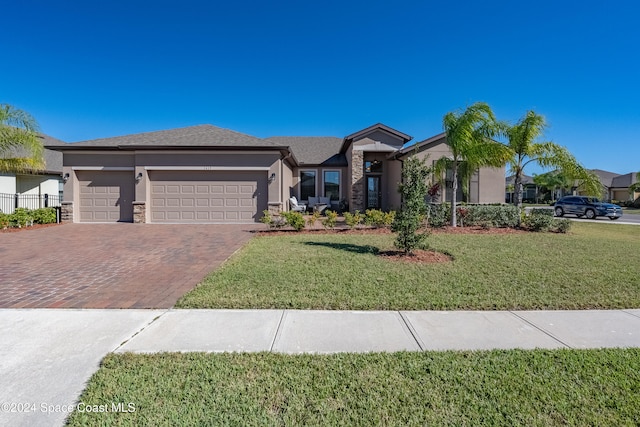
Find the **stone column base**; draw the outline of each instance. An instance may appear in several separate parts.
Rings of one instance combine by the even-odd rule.
[[[133,203],[132,201],[133,209],[133,222],[136,223],[146,223],[146,206],[145,202],[140,202],[134,201]]]
[[[73,202],[71,201],[62,201],[61,204],[61,216],[60,220],[62,224],[63,223],[73,222],[74,217]]]

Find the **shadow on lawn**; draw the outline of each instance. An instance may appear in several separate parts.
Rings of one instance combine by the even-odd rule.
[[[365,254],[379,254],[379,248],[369,245],[357,245],[345,243],[318,242],[305,242],[306,245],[315,246],[322,246],[335,249],[346,251],[354,253]]]

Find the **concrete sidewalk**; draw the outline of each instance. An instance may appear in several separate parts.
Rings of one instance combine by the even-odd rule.
[[[201,351],[208,352],[246,352],[267,351],[293,354],[302,353],[450,350],[478,350],[499,349],[640,347],[640,310],[569,311],[337,311],[272,310],[169,310],[138,334],[119,347],[116,351],[146,353],[162,351],[181,352]]]
[[[563,348],[640,347],[640,309],[600,311],[460,311],[450,312],[428,311],[311,311],[289,310],[76,310],[54,309],[0,309],[0,425],[50,426],[63,424],[69,410],[76,402],[91,375],[98,369],[100,360],[110,352],[133,352],[144,353],[165,351],[244,352],[267,351],[293,354],[312,353],[395,351]]]

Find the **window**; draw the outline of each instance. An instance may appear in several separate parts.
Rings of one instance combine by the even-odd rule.
[[[340,171],[324,171],[323,177],[324,189],[324,197],[329,197],[331,201],[338,201],[340,198]]]
[[[316,171],[300,171],[300,200],[308,200],[309,197],[316,197]]]
[[[383,172],[382,167],[382,162],[378,160],[374,160],[372,161],[365,161],[365,172],[368,173],[381,173]]]

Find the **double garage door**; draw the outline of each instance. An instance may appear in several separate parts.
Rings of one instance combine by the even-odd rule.
[[[259,220],[262,211],[267,209],[267,172],[185,171],[149,171],[150,199],[150,221],[157,223],[209,223],[232,222],[255,222]]]
[[[268,186],[266,172],[245,171],[169,171],[151,170],[149,174],[146,208],[149,212],[149,218],[151,223],[211,223],[254,222],[259,220],[262,211],[267,209]],[[133,218],[132,202],[135,198],[135,183],[133,171],[77,171],[80,188],[80,222],[131,222]]]

